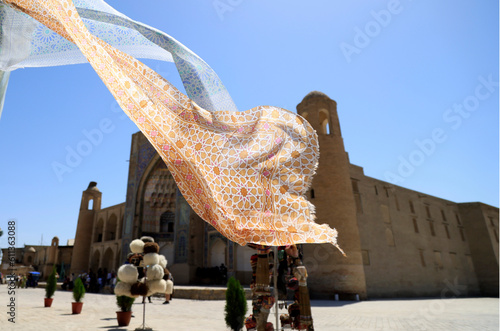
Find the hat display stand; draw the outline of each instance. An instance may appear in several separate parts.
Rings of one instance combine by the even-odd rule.
[[[130,244],[131,253],[129,254],[127,263],[121,266],[118,270],[118,279],[120,279],[115,288],[115,295],[123,295],[135,298],[143,296],[143,312],[142,325],[134,329],[137,331],[152,331],[153,329],[146,325],[146,308],[145,297],[153,295],[155,293],[166,293],[166,282],[163,278],[165,269],[167,265],[167,261],[163,255],[159,255],[159,247],[152,237],[143,237],[140,239],[133,240]]]
[[[142,303],[143,307],[143,321],[141,326],[136,328],[135,331],[153,331],[153,329],[152,328],[147,326],[146,323],[146,302],[144,299]],[[144,269],[145,276],[144,278],[146,283],[147,279],[147,266],[145,266]]]

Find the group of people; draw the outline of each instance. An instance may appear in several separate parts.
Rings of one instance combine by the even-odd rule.
[[[210,267],[206,268],[202,268],[198,267],[196,271],[196,276],[198,281],[202,282],[208,280],[210,284],[226,285],[227,281],[227,268],[223,263],[219,266]]]
[[[108,270],[99,268],[96,274],[90,268],[89,272],[80,274],[77,277],[81,278],[83,283],[85,287],[86,292],[93,293],[105,293],[104,288],[109,288],[109,292],[112,293],[112,290],[116,284],[117,278],[115,271],[106,272]],[[74,285],[75,275],[73,272],[71,275],[65,277],[63,281],[62,288],[64,290],[72,290]]]
[[[99,267],[97,274],[90,269],[88,273],[84,273],[77,276],[77,277],[81,278],[84,284],[86,292],[93,293],[103,293],[103,288],[109,287],[112,294],[112,291],[116,285],[117,279],[117,274],[113,271],[107,273],[100,268]],[[164,278],[167,284],[167,289],[165,295],[165,300],[162,304],[169,304],[172,298],[173,292],[173,284],[174,278],[168,269],[164,267]],[[63,290],[72,290],[74,286],[74,282],[76,279],[74,273],[70,274],[72,275],[66,276],[61,286]],[[142,267],[139,267],[138,270],[140,275],[144,276],[144,272]],[[130,256],[127,263],[133,263]],[[149,296],[148,300],[151,304],[151,296]],[[145,298],[144,296],[143,301],[144,303]]]
[[[38,276],[34,276],[34,275],[30,273],[26,274],[23,275],[19,274],[16,275],[14,280],[17,288],[26,288],[31,287],[36,288],[38,285]],[[6,283],[6,279],[4,278],[3,274],[0,273],[0,284]]]

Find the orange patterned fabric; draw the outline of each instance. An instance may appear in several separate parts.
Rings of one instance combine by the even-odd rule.
[[[127,115],[132,119],[156,149],[170,170],[181,192],[197,214],[229,239],[243,245],[250,243],[275,246],[299,243],[336,243],[337,231],[324,224],[320,226],[314,222],[314,206],[302,196],[308,189],[316,168],[319,153],[317,135],[309,123],[296,114],[280,108],[268,106],[260,106],[244,112],[210,112],[202,109],[154,71],[135,59],[121,52],[95,37],[86,29],[71,0],[4,0],[15,8],[21,10],[76,44],[87,58]]]

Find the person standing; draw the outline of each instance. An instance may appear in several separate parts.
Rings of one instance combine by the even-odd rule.
[[[163,279],[166,280],[167,285],[166,287],[165,298],[165,302],[162,304],[169,304],[173,291],[173,282],[174,280],[172,275],[166,267],[164,270],[164,274]]]
[[[111,271],[107,273],[106,284],[104,285],[111,285],[112,275],[113,277],[113,272]]]

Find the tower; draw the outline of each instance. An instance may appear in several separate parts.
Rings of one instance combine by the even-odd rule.
[[[101,209],[101,199],[102,193],[98,190],[96,182],[90,182],[88,187],[82,194],[81,204],[78,219],[77,229],[76,231],[71,263],[71,273],[77,274],[88,271],[89,258],[92,232],[96,213]]]
[[[43,278],[46,280],[51,273],[54,266],[57,266],[58,262],[59,244],[59,239],[57,236],[52,239],[51,244],[48,248],[46,252],[47,256],[46,254],[47,259],[45,264],[42,269],[43,273]]]
[[[338,243],[348,257],[344,257],[330,244],[316,245],[304,245],[304,263],[307,267],[309,275],[308,284],[313,295],[317,297],[331,298],[336,294],[347,297],[353,297],[357,294],[362,298],[366,298],[366,283],[362,258],[359,232],[357,221],[356,208],[350,174],[350,163],[346,152],[341,134],[336,102],[323,93],[315,91],[308,94],[297,107],[297,112],[309,122],[317,132],[320,150],[319,165],[310,190],[308,199],[316,206],[316,223],[321,224],[325,223],[339,231]]]

